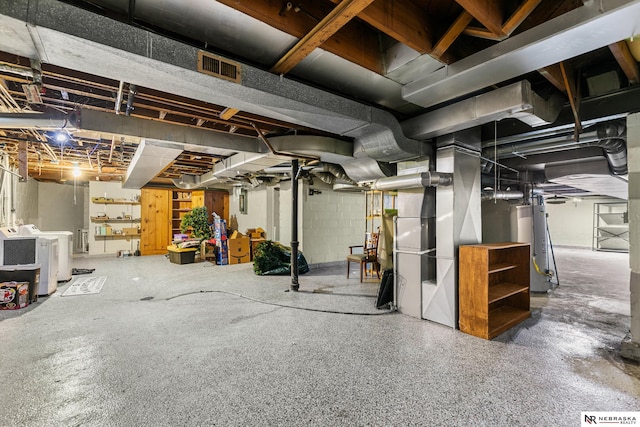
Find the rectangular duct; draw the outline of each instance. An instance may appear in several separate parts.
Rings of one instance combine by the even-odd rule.
[[[600,195],[605,195],[626,200],[628,197],[628,182],[621,177],[611,174],[607,160],[604,157],[592,159],[583,159],[573,162],[558,164],[548,164],[545,168],[545,174],[548,181],[558,184],[569,186]]]

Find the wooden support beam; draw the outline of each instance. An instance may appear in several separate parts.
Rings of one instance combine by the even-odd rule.
[[[616,60],[627,77],[630,84],[637,84],[640,80],[640,74],[638,64],[632,54],[625,40],[609,45],[609,48]]]
[[[167,111],[159,111],[159,118],[160,120],[164,120],[167,114]]]
[[[219,117],[224,120],[228,120],[240,111],[239,109],[238,109],[227,107],[220,113]]]
[[[494,32],[485,28],[469,27],[464,30],[465,35],[497,41],[501,41],[507,39],[517,28],[533,11],[541,2],[543,0],[525,0],[507,20],[501,28],[499,32]]]
[[[298,39],[304,38],[327,12],[324,2],[304,2],[304,8],[296,13],[295,8],[289,10],[283,9],[284,1],[226,0],[217,1],[238,11],[253,17]],[[323,49],[378,74],[384,74],[384,70],[378,35],[369,25],[356,21],[351,21],[321,45]],[[298,5],[300,3],[296,2],[292,4]],[[314,17],[318,17],[317,21]]]
[[[431,53],[433,33],[432,27],[424,10],[411,1],[400,2],[397,0],[377,0],[358,14],[358,18],[366,22],[370,25],[400,42],[423,54]],[[342,0],[331,0],[334,4],[338,4]]]
[[[436,44],[433,49],[431,56],[436,58],[440,58],[473,19],[473,16],[465,10],[458,17]]]
[[[579,138],[579,134],[583,131],[582,130],[581,122],[579,118],[578,108],[576,95],[576,90],[573,78],[573,73],[570,72],[565,65],[563,61],[559,64],[567,94],[575,122],[575,130],[574,137],[577,142]]]
[[[277,74],[284,74],[288,72],[292,69],[315,49],[320,46],[348,22],[370,4],[374,0],[343,0],[291,49],[272,67],[271,71]]]
[[[207,121],[201,118],[200,118],[198,119],[197,120],[196,126],[200,127]]]
[[[503,19],[502,12],[502,2],[493,0],[456,0],[456,2],[466,10],[492,33],[499,34],[502,32]]]
[[[537,71],[559,90],[564,93],[566,93],[566,89],[561,69],[559,64],[555,64],[544,68]]]
[[[526,19],[541,2],[543,0],[525,0],[507,20],[502,27],[502,33],[508,36],[512,34],[515,29]]]

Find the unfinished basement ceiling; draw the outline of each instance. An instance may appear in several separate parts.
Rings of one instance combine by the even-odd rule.
[[[0,42],[0,76],[5,89],[0,107],[5,112],[25,111],[66,112],[80,108],[224,134],[232,133],[257,142],[256,124],[266,137],[297,134],[323,136],[351,141],[368,137],[367,123],[383,127],[393,119],[400,123],[422,117],[439,117],[430,113],[526,79],[539,98],[561,97],[563,108],[555,121],[535,128],[513,117],[482,126],[483,141],[510,139],[509,145],[518,146],[518,136],[542,129],[570,128],[578,140],[583,123],[593,124],[640,110],[635,85],[640,81],[637,61],[632,54],[633,19],[640,14],[639,1],[519,0],[515,1],[445,0],[244,1],[166,0],[18,1],[0,0],[0,32],[10,35]],[[29,175],[37,179],[61,181],[73,162],[81,163],[89,179],[117,179],[124,174],[140,141],[140,136],[106,132],[70,132],[72,143],[61,150],[43,130],[0,129],[0,141],[14,157],[23,141],[29,154]],[[186,150],[150,182],[165,183],[185,175],[199,175],[212,171],[215,162],[233,153],[215,151],[215,142],[207,149]],[[227,61],[241,72],[238,83],[229,82],[229,75],[197,77],[195,64],[184,66],[180,61],[191,49],[217,55],[223,67]],[[527,172],[541,171],[553,158],[537,164],[523,157],[521,162],[509,158],[509,168]],[[563,151],[549,145],[549,155]],[[526,49],[530,61],[517,56]],[[32,35],[37,34],[42,43],[34,45]],[[90,29],[83,27],[80,17],[89,23]],[[398,139],[397,125],[391,133]]]

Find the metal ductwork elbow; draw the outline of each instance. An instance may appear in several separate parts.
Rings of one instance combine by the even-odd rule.
[[[602,148],[608,161],[611,171],[616,175],[624,175],[628,173],[627,163],[626,128],[623,122],[609,122],[602,125],[597,129],[598,142],[594,144]]]

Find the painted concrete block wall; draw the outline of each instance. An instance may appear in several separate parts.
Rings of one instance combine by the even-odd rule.
[[[37,224],[39,211],[38,210],[39,186],[38,182],[32,179],[30,179],[25,182],[18,182],[16,185],[16,192],[14,200],[15,212],[15,217],[16,221],[20,221],[25,224],[33,223]]]
[[[85,189],[89,187],[76,186],[75,191],[73,185],[50,183],[39,183],[38,212],[38,219],[34,222],[42,231],[69,231],[74,233],[74,242],[77,238],[77,230],[82,229],[86,227],[85,206]]]
[[[232,192],[229,197],[229,206],[230,216],[235,215],[238,222],[238,230],[244,233],[247,228],[255,228],[260,227],[267,231],[267,220],[268,206],[267,198],[268,192],[266,187],[262,186],[255,189],[248,189],[246,194],[247,196],[247,214],[240,213],[238,196],[234,196]]]
[[[365,220],[365,194],[361,193],[334,192],[330,186],[321,182],[316,182],[310,187],[306,182],[303,186],[302,203],[302,224],[301,249],[310,264],[344,261],[348,253],[348,246],[362,244],[364,240]],[[309,187],[321,192],[321,194],[309,195]]]
[[[280,226],[279,233],[280,238],[279,241],[285,245],[290,247],[291,238],[292,202],[291,198],[292,196],[291,181],[287,181],[280,183],[280,193],[279,198],[280,202],[279,215],[279,222]],[[299,207],[299,230],[298,228],[299,242],[302,232],[302,221],[300,216],[302,212],[301,203],[301,197],[299,196],[298,201],[300,202]],[[302,186],[299,184],[299,194],[302,195]]]
[[[547,204],[546,209],[548,216],[548,225],[552,243],[556,245],[591,248],[593,243],[594,211],[594,203],[620,202],[620,199],[610,198],[600,198],[596,199],[584,198],[579,201],[574,201],[570,200],[563,204]]]
[[[140,238],[131,238],[127,239],[120,237],[96,237],[96,227],[104,224],[98,223],[90,222],[89,229],[89,255],[111,255],[115,256],[118,250],[126,250],[135,251]],[[116,183],[97,181],[91,181],[89,184],[89,198],[104,197],[118,199],[134,200],[135,198],[140,196],[140,190],[123,189],[120,182]],[[101,213],[105,214],[111,218],[116,218],[123,215],[130,215],[134,218],[140,218],[141,213],[139,205],[100,204],[91,202],[89,208],[89,217],[97,217]],[[124,227],[137,227],[140,223],[132,223],[114,222],[109,224],[115,228],[121,229]]]

